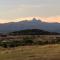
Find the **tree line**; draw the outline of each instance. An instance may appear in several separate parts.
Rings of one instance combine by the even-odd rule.
[[[6,48],[10,48],[20,46],[33,45],[40,45],[53,44],[60,44],[60,39],[47,40],[34,40],[30,38],[25,38],[22,40],[1,40],[0,42],[0,46]]]

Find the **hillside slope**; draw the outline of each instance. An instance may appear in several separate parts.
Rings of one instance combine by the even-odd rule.
[[[59,35],[60,33],[52,32],[50,32],[38,29],[29,29],[25,30],[16,31],[9,33],[9,35]]]

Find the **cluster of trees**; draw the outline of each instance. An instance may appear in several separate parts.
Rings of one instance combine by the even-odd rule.
[[[8,34],[11,35],[60,35],[60,33],[53,32],[49,32],[44,30],[36,29],[28,29],[26,30],[15,31]]]
[[[6,40],[0,41],[0,46],[4,47],[5,48],[14,47],[27,45],[32,45],[34,43],[33,40],[26,38],[22,39],[24,40]]]
[[[8,48],[13,47],[21,46],[30,45],[39,45],[52,44],[57,44],[58,43],[59,44],[60,43],[60,39],[48,40],[34,40],[30,38],[25,38],[22,40],[6,40],[0,41],[0,46],[5,47],[3,48],[7,48],[10,47]]]

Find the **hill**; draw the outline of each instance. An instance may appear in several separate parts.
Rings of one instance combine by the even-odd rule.
[[[25,30],[16,31],[9,33],[9,35],[59,35],[60,33],[52,32],[50,32],[38,29],[29,29]]]

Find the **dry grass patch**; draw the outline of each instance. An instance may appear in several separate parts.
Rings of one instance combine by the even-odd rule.
[[[9,48],[5,49],[6,48],[0,48],[0,60],[60,60],[60,44],[57,44],[53,45],[48,45],[38,46],[40,45],[34,46],[22,46],[13,48]]]

